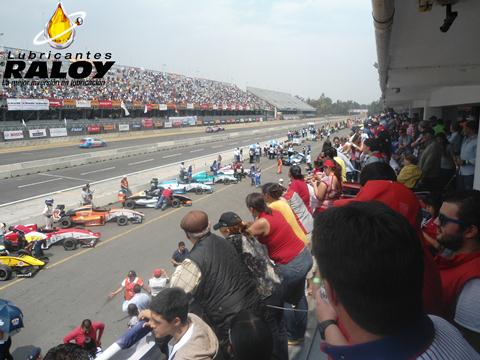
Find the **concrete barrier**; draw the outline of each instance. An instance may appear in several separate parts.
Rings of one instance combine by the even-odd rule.
[[[251,131],[234,133],[223,136],[209,136],[161,142],[147,145],[134,146],[75,155],[49,159],[37,160],[14,164],[0,165],[0,178],[9,178],[72,167],[104,161],[122,158],[159,151],[185,147],[191,145],[192,143],[196,145],[216,142],[247,135],[256,135],[284,129],[292,129],[292,123],[270,128],[255,129]],[[300,123],[295,123],[295,127],[302,127],[307,125],[307,121]],[[319,122],[320,123],[327,122],[327,119]]]

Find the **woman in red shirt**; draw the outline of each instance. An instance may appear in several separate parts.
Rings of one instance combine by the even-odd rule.
[[[91,353],[96,354],[97,347],[101,347],[101,339],[104,330],[105,324],[101,322],[93,322],[88,319],[83,320],[81,325],[72,330],[70,333],[65,336],[63,340],[65,344],[69,343],[73,340],[75,344],[76,344],[85,349]]]
[[[267,205],[262,194],[258,193],[250,193],[246,199],[246,204],[249,210],[256,219],[247,231],[254,236],[263,244],[267,247],[269,256],[276,264],[283,278],[282,284],[285,290],[284,298],[286,302],[296,305],[304,295],[305,278],[312,265],[312,258],[310,252],[305,247],[304,243],[296,234],[280,212],[270,209]]]

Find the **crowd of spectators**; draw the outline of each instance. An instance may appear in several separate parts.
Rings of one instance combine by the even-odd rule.
[[[30,98],[92,100],[117,100],[129,103],[136,101],[143,103],[174,104],[184,103],[217,105],[220,110],[223,105],[243,106],[252,109],[272,109],[269,104],[252,94],[241,89],[233,84],[217,81],[133,67],[114,65],[104,78],[106,85],[91,86],[33,85],[29,84],[15,85],[10,84],[3,86],[0,98]],[[0,53],[0,63],[4,62],[9,51],[15,56],[19,53],[29,53],[29,51],[5,48]],[[67,71],[70,62],[63,60],[62,71]],[[48,60],[48,67],[51,68],[52,60]],[[28,66],[34,60],[26,60]]]

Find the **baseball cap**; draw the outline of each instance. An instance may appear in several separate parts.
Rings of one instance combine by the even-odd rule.
[[[242,222],[242,220],[236,213],[232,212],[226,212],[221,215],[219,220],[217,224],[213,225],[213,230],[217,230],[222,227],[228,227],[236,225]]]
[[[161,275],[163,271],[161,271],[163,270],[159,268],[155,268],[153,273],[154,277],[159,278]]]
[[[338,200],[333,203],[335,207],[347,205],[349,203],[353,201],[378,201],[383,203],[388,206],[393,210],[403,215],[414,228],[418,228],[417,221],[417,216],[420,209],[420,205],[414,193],[404,185],[400,183],[388,180],[370,180],[362,187],[355,198]]]

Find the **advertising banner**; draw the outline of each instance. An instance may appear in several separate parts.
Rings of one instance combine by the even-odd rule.
[[[21,130],[16,130],[12,131],[4,131],[3,134],[5,140],[23,139],[24,138],[23,131]]]
[[[186,108],[188,109],[192,109],[193,111],[194,107],[194,104],[192,103],[187,103]]]
[[[153,128],[153,122],[151,118],[147,118],[142,120],[142,124],[144,128]]]
[[[131,128],[134,130],[138,130],[142,128],[142,125],[139,123],[135,123],[131,125]]]
[[[61,99],[49,99],[49,108],[54,108],[63,107],[63,100]]]
[[[67,130],[70,132],[75,133],[80,133],[84,131],[84,128],[81,126],[76,126],[75,127],[71,127]]]
[[[89,134],[93,134],[100,133],[101,129],[102,128],[98,125],[94,124],[95,125],[88,125],[87,127],[87,131]]]
[[[164,124],[163,125],[163,121],[155,121],[154,123],[154,127],[158,129],[161,128],[163,128]]]
[[[186,116],[184,117],[170,117],[169,120],[171,120],[173,125],[173,127],[188,126],[196,126],[197,116]]]
[[[91,108],[91,101],[87,100],[76,100],[76,107],[79,108]]]
[[[38,138],[45,137],[47,136],[46,129],[33,129],[29,130],[29,137],[32,138]]]
[[[164,127],[167,128],[172,128],[172,121],[169,119],[164,122]]]
[[[213,110],[217,110],[218,108],[218,107],[215,103],[212,107]]]
[[[7,106],[9,111],[22,111],[43,110],[49,110],[49,100],[45,99],[7,99]]]
[[[115,108],[121,108],[121,101],[119,100],[112,100],[112,107]]]
[[[129,131],[130,130],[129,125],[130,124],[119,124],[119,127],[118,128],[120,132],[127,131]]]
[[[63,102],[63,106],[66,107],[75,107],[76,105],[76,100],[70,99],[64,99]]]
[[[115,130],[116,127],[115,124],[104,124],[103,127],[104,130],[107,131],[111,131]]]
[[[110,100],[99,100],[99,108],[104,109],[111,109],[112,107],[112,101]]]
[[[65,128],[51,128],[49,129],[50,137],[60,137],[67,136],[67,129]]]
[[[167,104],[159,104],[159,110],[164,111],[168,110],[167,109]]]

